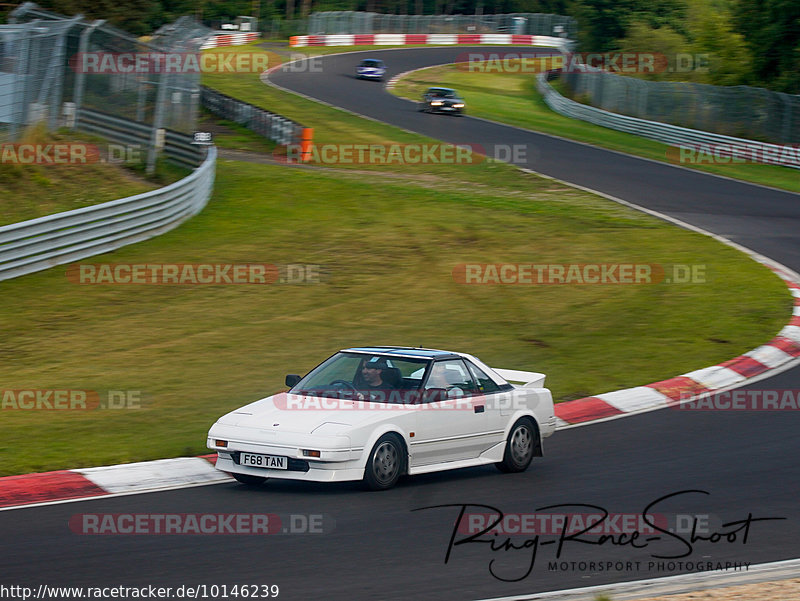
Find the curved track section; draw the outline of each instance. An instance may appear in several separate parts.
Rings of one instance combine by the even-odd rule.
[[[523,474],[503,475],[488,467],[415,477],[386,493],[364,493],[358,486],[271,482],[258,490],[230,484],[0,512],[2,583],[33,586],[40,583],[109,586],[118,585],[279,584],[282,599],[431,599],[460,601],[633,580],[698,570],[698,564],[759,563],[797,557],[800,550],[800,464],[797,460],[800,419],[797,412],[684,412],[663,410],[559,433],[547,441],[546,456]],[[527,144],[535,150],[525,167],[616,196],[715,232],[800,270],[800,196],[709,176],[471,118],[458,119],[419,114],[411,103],[392,97],[377,83],[355,81],[350,74],[359,55],[325,57],[321,74],[274,73],[277,84],[428,136],[456,143]],[[584,514],[604,509],[612,513],[639,514],[656,499],[692,489],[657,503],[650,511],[674,522],[676,514],[707,514],[713,532],[741,529],[733,539],[691,541],[688,531],[644,533],[637,541],[617,536],[599,546],[565,538],[559,549],[557,533],[531,534],[514,540],[519,549],[503,546],[504,537],[482,536],[483,541],[450,546],[468,535],[453,529],[462,504],[480,504],[510,513],[531,513],[551,505],[562,506],[550,512]],[[70,518],[84,513],[135,514],[196,513],[269,513],[281,515],[321,515],[323,534],[242,536],[150,535],[85,535],[69,529]],[[450,61],[464,48],[428,48],[382,52],[392,74]],[[800,389],[800,370],[794,369],[770,378],[770,389]],[[747,522],[748,518],[786,518]]]

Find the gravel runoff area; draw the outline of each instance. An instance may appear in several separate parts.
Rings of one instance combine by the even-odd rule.
[[[800,600],[800,578],[765,582],[716,588],[687,593],[674,594],[655,597],[638,597],[635,601],[769,601],[793,601]],[[610,596],[611,601],[617,601],[618,597]]]

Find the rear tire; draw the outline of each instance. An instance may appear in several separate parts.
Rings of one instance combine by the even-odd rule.
[[[247,474],[233,473],[233,477],[239,482],[245,485],[254,487],[259,486],[264,483],[267,479],[267,477],[263,477],[248,475]]]
[[[365,469],[364,482],[369,490],[386,490],[393,487],[405,470],[405,451],[402,443],[395,434],[384,434],[375,444],[369,456]]]
[[[516,422],[510,432],[506,445],[503,460],[495,465],[501,472],[508,473],[524,472],[531,462],[538,444],[538,436],[537,431],[530,418],[524,417]]]

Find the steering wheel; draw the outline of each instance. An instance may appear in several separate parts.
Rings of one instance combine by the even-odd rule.
[[[464,392],[463,389],[458,386],[454,385],[446,388],[446,394],[447,398],[459,398],[464,396]],[[455,390],[459,392],[461,394],[456,394],[452,396],[449,393],[454,390]]]
[[[336,386],[349,388],[352,392],[357,393],[358,389],[350,382],[338,379],[333,381],[328,385],[332,386]]]

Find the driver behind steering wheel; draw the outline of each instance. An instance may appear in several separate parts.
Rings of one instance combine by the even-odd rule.
[[[384,357],[372,357],[371,359],[364,361],[360,370],[357,387],[360,393],[364,394],[364,399],[381,399],[385,397],[388,391],[396,389],[396,385],[387,379],[387,371],[391,369]]]

